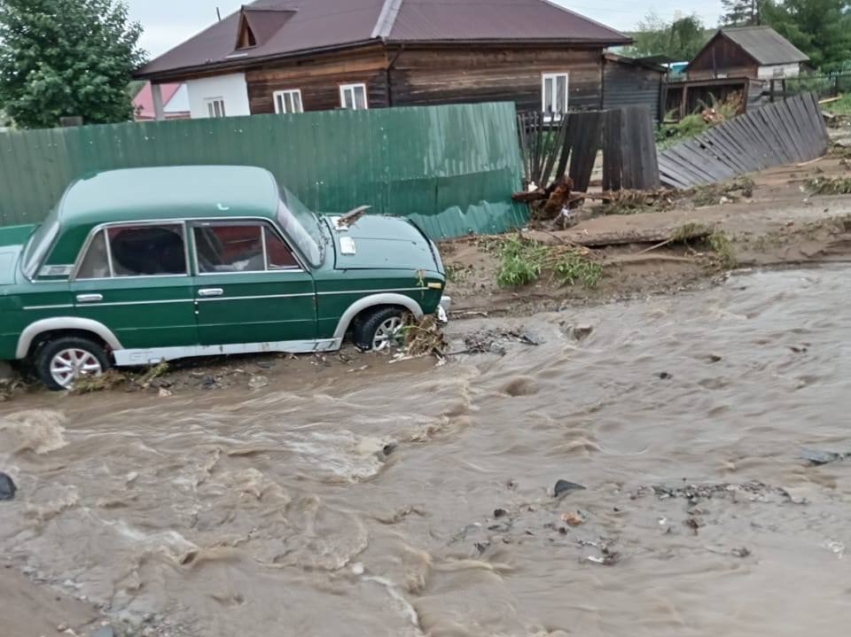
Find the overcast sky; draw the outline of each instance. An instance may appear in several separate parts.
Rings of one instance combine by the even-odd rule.
[[[145,30],[141,45],[154,57],[164,52],[216,21],[216,7],[220,9],[223,16],[235,11],[243,4],[248,4],[251,0],[127,0],[133,18],[141,22]],[[620,30],[631,30],[652,9],[663,18],[671,20],[677,13],[684,14],[697,13],[709,27],[717,23],[720,11],[720,0],[657,0],[648,3],[632,0],[554,0],[559,3],[588,17]]]

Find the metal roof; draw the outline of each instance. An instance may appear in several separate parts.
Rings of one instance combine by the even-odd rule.
[[[277,185],[273,176],[267,169],[242,166],[170,166],[166,167],[132,168],[101,172],[76,180],[68,189],[62,199],[59,210],[60,222],[70,225],[91,225],[100,223],[158,219],[197,218],[234,215],[274,218],[278,203]]]
[[[720,29],[719,33],[725,36],[741,47],[745,52],[756,60],[761,65],[769,65],[795,63],[808,61],[809,57],[793,45],[786,39],[769,26],[758,26],[754,27],[737,27]]]
[[[251,62],[375,42],[410,43],[471,42],[554,42],[604,46],[626,44],[631,41],[627,36],[546,0],[258,0],[162,55],[139,70],[137,77],[150,78],[182,71],[232,67],[239,68]],[[243,16],[257,37],[257,46],[235,50],[238,33]]]

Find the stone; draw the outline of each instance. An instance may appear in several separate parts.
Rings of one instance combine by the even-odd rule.
[[[578,490],[585,490],[586,488],[582,485],[561,479],[555,484],[554,491],[554,497],[558,498],[562,496]]]
[[[10,476],[0,471],[0,501],[9,501],[14,500],[17,489],[17,487]]]

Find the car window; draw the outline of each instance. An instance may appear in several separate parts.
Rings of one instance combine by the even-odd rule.
[[[90,244],[87,252],[82,262],[77,275],[77,279],[94,279],[111,278],[111,273],[109,263],[109,258],[106,246],[105,231],[99,231],[92,240]]]
[[[214,222],[195,226],[194,234],[199,274],[238,272],[257,272],[298,268],[299,264],[285,243],[266,224],[254,223],[239,224]]]
[[[279,236],[272,230],[264,227],[264,231],[266,243],[267,261],[268,270],[300,269],[299,264],[289,248]]]
[[[77,274],[77,279],[90,279],[94,278],[183,275],[187,275],[185,243],[182,224],[142,225],[112,227],[97,233],[91,242]]]

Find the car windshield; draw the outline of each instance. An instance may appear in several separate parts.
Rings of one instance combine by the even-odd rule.
[[[37,270],[40,264],[44,259],[48,250],[56,238],[59,232],[59,225],[55,211],[52,211],[48,217],[37,229],[31,237],[26,247],[24,255],[24,274],[30,279],[36,278]]]
[[[299,251],[309,262],[313,267],[318,267],[323,261],[326,238],[316,215],[311,211],[287,189],[283,188],[281,192],[281,199],[278,210],[277,217],[279,223],[287,235],[296,245]]]

